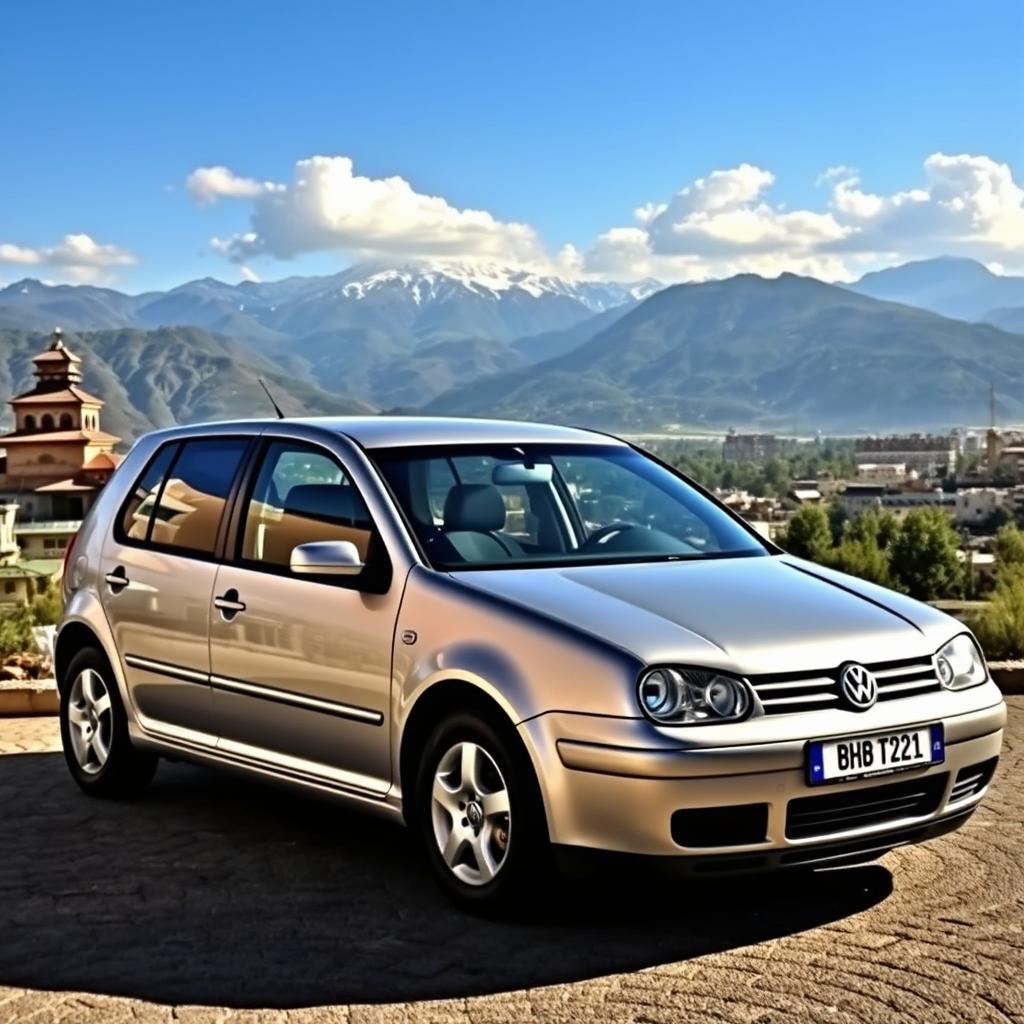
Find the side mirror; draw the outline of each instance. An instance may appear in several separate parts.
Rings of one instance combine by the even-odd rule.
[[[323,541],[302,544],[292,550],[290,558],[290,568],[293,573],[303,575],[357,575],[363,570],[364,564],[355,545],[349,541]]]

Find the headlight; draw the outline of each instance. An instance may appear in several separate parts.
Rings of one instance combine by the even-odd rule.
[[[936,672],[941,683],[946,689],[959,690],[983,683],[987,678],[987,671],[983,657],[975,641],[967,634],[960,634],[943,647],[936,656]]]
[[[648,671],[641,677],[638,689],[639,702],[646,715],[660,724],[675,724],[715,723],[741,719],[749,712],[751,705],[750,693],[745,683],[740,680],[708,670],[659,667]]]

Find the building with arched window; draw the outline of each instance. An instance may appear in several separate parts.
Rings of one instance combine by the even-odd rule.
[[[35,386],[10,400],[14,415],[14,430],[0,436],[0,522],[5,523],[6,540],[0,540],[0,604],[30,596],[57,573],[68,543],[122,457],[112,450],[121,439],[100,429],[102,400],[82,388],[82,360],[66,346],[59,328],[54,332],[50,345],[33,359]]]

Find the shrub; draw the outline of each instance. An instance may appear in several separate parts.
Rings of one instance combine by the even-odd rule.
[[[975,633],[987,656],[993,659],[1010,659],[1024,657],[1024,565],[1010,565],[1001,568],[989,602],[978,614],[973,623]]]
[[[1006,524],[999,529],[993,541],[993,551],[995,555],[997,570],[1002,571],[1004,567],[1024,565],[1024,532],[1016,524]]]
[[[22,602],[6,610],[0,612],[0,657],[35,650],[35,644],[32,634],[33,626],[52,625],[59,620],[61,613],[61,597],[59,587],[51,585],[43,594],[36,595],[31,602]]]
[[[0,657],[32,650],[34,646],[31,630],[36,623],[30,606],[26,603],[20,603],[10,609],[0,613]]]

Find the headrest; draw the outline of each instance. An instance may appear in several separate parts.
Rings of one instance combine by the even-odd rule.
[[[284,500],[284,507],[287,512],[321,518],[340,519],[352,521],[362,517],[357,515],[357,499],[355,490],[352,486],[343,484],[297,484],[290,488]]]
[[[450,489],[445,501],[444,512],[444,528],[445,532],[462,531],[488,532],[503,529],[506,518],[506,509],[500,493],[495,486],[488,484],[457,484]]]

